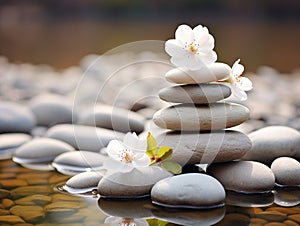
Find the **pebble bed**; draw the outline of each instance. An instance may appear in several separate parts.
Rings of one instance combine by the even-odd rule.
[[[112,201],[100,198],[97,194],[75,196],[60,189],[73,175],[86,171],[88,167],[95,169],[102,164],[105,153],[104,149],[99,152],[113,138],[121,139],[124,134],[133,128],[141,136],[150,129],[154,135],[162,130],[149,121],[157,110],[169,106],[166,102],[160,101],[157,95],[160,90],[168,85],[163,75],[171,66],[158,63],[155,67],[147,63],[123,70],[109,79],[109,83],[102,87],[96,84],[103,84],[109,78],[105,75],[114,68],[114,62],[124,62],[152,58],[165,61],[162,55],[147,52],[139,54],[126,54],[105,58],[95,64],[92,69],[86,70],[97,56],[88,56],[83,59],[80,65],[58,72],[46,65],[16,64],[8,62],[6,58],[0,58],[0,132],[13,136],[0,139],[0,149],[3,153],[0,162],[0,225],[76,225],[105,225],[105,219],[110,216],[126,219],[150,219],[158,225],[158,221],[166,221],[170,225],[300,225],[300,200],[299,173],[299,152],[283,154],[294,158],[278,159],[282,154],[261,161],[276,171],[283,184],[299,185],[291,188],[277,187],[270,193],[250,194],[226,191],[225,207],[208,210],[193,210],[171,209],[153,205],[149,199],[122,201]],[[257,72],[246,74],[253,80],[254,88],[249,94],[248,101],[241,103],[250,109],[250,120],[232,129],[246,133],[251,139],[251,133],[267,126],[287,126],[295,129],[286,131],[292,134],[300,129],[300,71],[296,70],[289,74],[282,74],[269,67],[260,67]],[[289,167],[295,166],[297,170],[291,169],[296,175],[287,181],[279,161],[290,162]],[[78,159],[74,154],[79,148],[87,159],[93,159],[92,163],[80,162],[73,165]],[[74,141],[69,132],[71,123],[75,124],[82,139]],[[281,144],[287,147],[291,146],[291,150],[299,146],[298,132],[292,142]],[[97,102],[102,108],[91,113],[89,106]],[[130,110],[129,123],[123,123],[122,115]],[[111,133],[117,120],[120,126],[116,133]],[[117,113],[113,119],[106,117],[112,111]],[[56,164],[58,172],[49,165],[52,161]],[[9,114],[1,116],[2,107]],[[272,151],[277,148],[269,144],[268,148]],[[35,155],[31,156],[30,152],[36,148]],[[90,127],[99,127],[91,133]],[[278,127],[269,127],[275,133]],[[247,155],[245,160],[255,158]],[[8,158],[14,155],[14,162]],[[34,137],[41,140],[30,141]],[[276,163],[269,165],[277,157]],[[26,167],[15,164],[16,161]],[[41,141],[43,146],[36,146]],[[91,114],[96,120],[91,120]]]

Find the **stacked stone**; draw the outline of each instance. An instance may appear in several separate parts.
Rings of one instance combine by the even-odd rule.
[[[221,63],[215,63],[196,71],[189,71],[179,68],[175,68],[167,72],[165,76],[167,81],[178,84],[173,86],[162,89],[159,93],[159,97],[163,100],[174,104],[158,111],[153,115],[153,120],[156,125],[167,130],[159,135],[157,139],[161,145],[169,146],[173,148],[172,160],[176,161],[182,165],[200,164],[209,164],[213,162],[225,162],[239,159],[251,149],[251,142],[247,135],[237,131],[225,129],[239,125],[244,122],[249,118],[249,109],[241,105],[224,101],[228,97],[231,95],[231,89],[227,86],[213,82],[230,77],[231,69],[228,65]]]

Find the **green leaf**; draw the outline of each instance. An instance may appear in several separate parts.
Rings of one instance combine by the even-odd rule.
[[[152,157],[156,156],[157,148],[157,142],[155,138],[154,138],[150,132],[148,132],[147,141],[147,149],[146,153],[150,158],[154,158]]]
[[[147,221],[149,225],[150,226],[165,226],[169,223],[168,222],[156,219],[147,219]]]
[[[161,167],[174,174],[180,174],[182,172],[182,168],[181,165],[178,164],[178,163],[171,161],[165,161],[161,163]]]
[[[173,152],[171,148],[167,146],[161,146],[158,151],[157,156],[157,158],[161,161],[162,161],[168,158],[172,155],[172,151]]]

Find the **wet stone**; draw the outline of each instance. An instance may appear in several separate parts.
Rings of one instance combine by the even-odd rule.
[[[14,224],[21,223],[25,223],[23,219],[18,216],[10,215],[6,215],[4,216],[0,216],[0,223],[3,224]]]
[[[300,186],[300,163],[296,160],[292,158],[288,157],[281,157],[274,160],[271,166],[271,170],[272,170],[275,176],[276,183],[283,186]]]
[[[0,196],[1,200],[3,198],[8,198],[10,195],[10,191],[9,191],[5,189],[0,189]]]
[[[51,188],[48,186],[40,185],[38,186],[29,186],[19,187],[14,189],[9,193],[15,198],[17,198],[26,196],[33,195],[37,193],[42,194],[48,194],[52,192]]]
[[[18,205],[36,205],[43,206],[51,202],[51,197],[44,195],[31,195],[23,198],[18,199],[14,202]]]
[[[17,187],[26,186],[28,185],[26,181],[25,180],[17,179],[6,179],[4,180],[0,180],[0,186],[4,188],[8,188]]]
[[[299,225],[300,223],[300,214],[292,214],[294,215],[289,215],[288,218],[289,220],[293,220],[293,221],[298,223]]]
[[[299,226],[299,224],[294,221],[290,220],[285,220],[283,223],[287,226]]]
[[[13,201],[10,199],[5,198],[3,199],[2,199],[1,203],[3,206],[3,207],[7,209],[8,208],[9,208],[14,205],[14,201]]]
[[[236,213],[230,213],[225,215],[224,219],[217,224],[219,226],[237,225],[249,225],[250,221],[250,218],[247,216],[242,214]]]
[[[225,192],[223,186],[214,178],[210,176],[204,174],[194,173],[189,174],[185,174],[171,177],[160,181],[154,185],[151,191],[151,196],[152,202],[158,205],[169,207],[178,208],[211,208],[223,206],[225,201]]]
[[[283,213],[276,211],[263,211],[265,212],[257,213],[256,216],[257,217],[264,219],[268,221],[283,221],[287,219],[287,215]]]
[[[46,212],[51,211],[57,210],[58,211],[62,209],[70,210],[79,209],[84,207],[88,204],[87,203],[81,202],[61,201],[56,201],[58,202],[53,202],[45,206],[44,208]]]
[[[62,154],[55,158],[52,164],[53,167],[60,172],[67,175],[74,175],[83,172],[100,169],[102,167],[104,160],[105,162],[106,157],[100,154],[92,152],[86,151],[76,151],[74,152],[70,152]]]
[[[74,148],[68,144],[54,139],[46,138],[36,138],[19,147],[14,154],[13,159],[16,162],[22,164],[40,163],[43,162],[50,162],[57,156],[65,152],[69,152],[74,151]]]
[[[250,193],[271,191],[275,184],[275,178],[270,168],[265,165],[264,164],[252,161],[232,161],[234,162],[222,163],[218,163],[210,165],[207,169],[207,173],[212,176],[219,180],[226,189],[236,191]]]
[[[18,216],[22,217],[25,221],[32,222],[38,221],[39,220],[45,216],[44,211],[42,207],[36,206],[24,206],[16,205],[10,209],[10,212],[15,215]]]
[[[72,193],[81,193],[88,192],[94,189],[97,189],[98,184],[100,180],[101,180],[103,176],[103,172],[96,172],[92,171],[94,172],[84,172],[76,175],[71,178],[66,182],[66,186],[63,188]]]

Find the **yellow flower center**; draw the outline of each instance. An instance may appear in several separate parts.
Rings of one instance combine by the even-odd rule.
[[[134,226],[137,224],[134,223],[132,218],[124,218],[123,217],[121,226]]]
[[[194,44],[191,44],[189,47],[190,52],[193,52],[191,53],[196,54],[198,49]]]
[[[120,161],[126,163],[131,163],[133,159],[132,156],[132,152],[130,150],[126,149],[124,149],[124,151],[123,149],[119,155]]]

